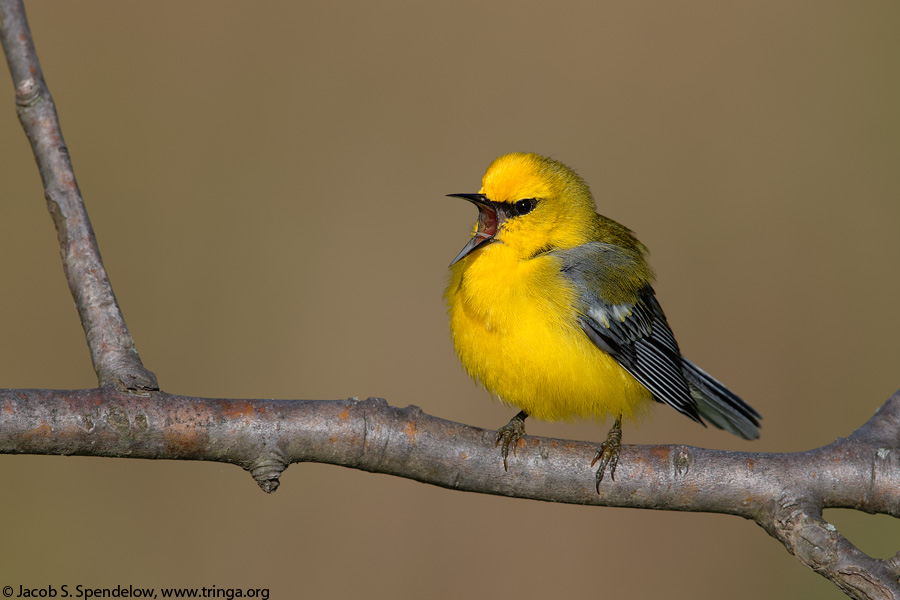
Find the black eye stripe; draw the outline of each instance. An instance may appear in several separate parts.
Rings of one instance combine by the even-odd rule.
[[[534,210],[537,204],[537,199],[533,198],[526,199],[523,199],[518,201],[513,204],[511,212],[516,216],[521,216],[529,213]]]

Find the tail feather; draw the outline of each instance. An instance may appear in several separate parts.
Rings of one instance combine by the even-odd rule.
[[[750,440],[758,438],[761,416],[758,412],[719,382],[687,359],[682,358],[682,370],[689,384],[691,394],[696,402],[698,413],[713,425],[740,437]]]

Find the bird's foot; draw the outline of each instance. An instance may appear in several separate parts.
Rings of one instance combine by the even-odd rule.
[[[525,434],[525,427],[524,423],[527,415],[523,410],[512,418],[509,423],[498,429],[495,447],[500,444],[502,459],[503,457],[504,470],[508,470],[507,461],[511,445],[514,457],[518,440]]]
[[[592,468],[594,464],[599,462],[599,466],[596,474],[596,487],[598,492],[606,470],[608,467],[610,478],[613,480],[621,448],[622,429],[620,416],[616,420],[608,435],[607,440],[603,442],[596,456],[591,463]]]

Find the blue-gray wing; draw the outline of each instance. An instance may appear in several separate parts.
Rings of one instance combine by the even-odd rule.
[[[562,261],[561,271],[574,283],[579,292],[579,316],[582,329],[595,345],[609,354],[629,373],[650,391],[655,400],[669,405],[696,422],[703,423],[682,368],[682,355],[649,281],[637,279],[634,274],[647,270],[638,268],[641,258],[615,245],[598,243],[589,243],[571,250],[554,252]]]

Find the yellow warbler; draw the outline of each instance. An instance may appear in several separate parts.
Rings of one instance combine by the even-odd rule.
[[[503,402],[522,410],[497,432],[505,468],[511,446],[514,452],[528,416],[547,421],[615,417],[615,422],[593,463],[600,462],[595,478],[598,489],[607,468],[613,479],[621,445],[622,418],[634,418],[656,400],[703,424],[703,419],[744,439],[757,439],[760,414],[682,355],[651,286],[654,275],[645,258],[647,250],[625,226],[596,213],[591,192],[582,178],[562,163],[535,154],[515,153],[497,157],[484,175],[479,193],[450,195],[470,200],[480,210],[473,236],[451,264],[451,278],[445,293],[454,345],[466,372]]]

